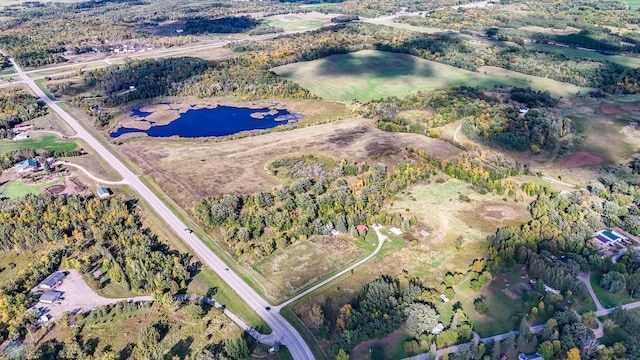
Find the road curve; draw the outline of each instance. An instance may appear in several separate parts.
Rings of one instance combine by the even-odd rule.
[[[196,237],[193,233],[185,231],[186,226],[141,180],[92,135],[74,118],[46,95],[28,75],[24,73],[15,61],[10,59],[22,81],[30,87],[34,93],[73,128],[77,133],[76,137],[81,138],[115,169],[122,177],[156,212],[193,251],[204,263],[212,269],[271,327],[272,333],[267,338],[286,346],[294,359],[314,359],[313,353],[297,331],[275,310],[267,310],[271,306],[261,297],[234,272],[228,269],[226,264]]]
[[[112,181],[101,179],[95,176],[83,167],[79,165],[66,161],[57,161],[52,164],[52,165],[56,165],[71,166],[77,168],[83,172],[89,177],[95,181],[101,183],[109,185],[125,185],[129,183],[125,180],[116,181]]]

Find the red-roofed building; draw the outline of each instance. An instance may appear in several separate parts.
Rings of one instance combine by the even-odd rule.
[[[361,235],[362,233],[366,233],[369,229],[367,225],[363,224],[361,224],[356,226],[356,230],[358,233],[358,235]]]

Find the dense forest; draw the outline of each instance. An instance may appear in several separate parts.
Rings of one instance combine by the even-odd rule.
[[[16,124],[36,118],[47,114],[48,110],[44,103],[34,96],[23,91],[14,89],[5,91],[0,94],[0,138],[8,138],[14,135],[11,130]]]
[[[175,293],[186,286],[186,282],[189,278],[189,268],[191,261],[188,256],[170,250],[163,244],[147,229],[142,228],[139,217],[132,208],[133,203],[127,203],[114,197],[107,200],[101,200],[96,197],[58,197],[51,195],[29,196],[15,200],[2,200],[0,218],[0,247],[1,251],[20,250],[29,250],[46,246],[54,247],[63,242],[70,258],[69,263],[86,273],[95,268],[100,266],[110,273],[112,280],[120,283],[126,288],[141,292],[162,294],[166,292]]]

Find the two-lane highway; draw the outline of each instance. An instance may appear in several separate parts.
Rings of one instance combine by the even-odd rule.
[[[287,347],[294,359],[302,359],[309,360],[314,358],[310,349],[300,335],[275,309],[271,309],[270,305],[241,279],[238,275],[228,268],[226,264],[197,238],[194,234],[185,230],[186,226],[138,177],[92,135],[74,118],[46,95],[28,75],[11,59],[14,66],[23,83],[29,86],[47,105],[67,122],[77,133],[76,137],[83,139],[100,156],[107,161],[138,194],[143,198],[186,244],[192,248],[195,253],[204,263],[215,271],[250,307],[256,311],[272,329],[272,334],[260,337],[262,341],[277,342]]]

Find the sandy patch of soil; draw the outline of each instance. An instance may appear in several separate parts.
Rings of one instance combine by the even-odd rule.
[[[573,168],[585,166],[597,165],[602,162],[602,158],[584,151],[579,151],[565,159],[556,166],[559,168]]]

